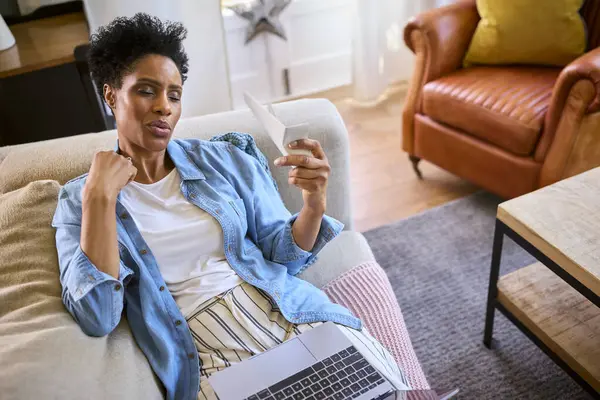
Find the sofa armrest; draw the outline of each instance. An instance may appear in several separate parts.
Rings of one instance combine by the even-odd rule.
[[[456,70],[460,67],[480,18],[476,6],[475,0],[463,0],[448,6],[434,9],[418,15],[410,20],[404,30],[405,43],[416,55],[414,72],[412,76],[403,111],[403,133],[402,144],[405,151],[410,154],[414,154],[414,117],[416,113],[421,113],[421,95],[424,84]]]
[[[334,239],[323,248],[319,254],[317,261],[311,266],[297,276],[307,281],[319,288],[322,288],[332,281],[356,266],[364,263],[371,262],[375,260],[374,256],[364,236],[360,233],[352,231],[342,231],[339,236]]]
[[[534,155],[536,161],[543,163],[540,175],[540,187],[577,174],[600,165],[600,97],[600,47],[579,57],[563,69],[559,76],[555,85],[545,122],[545,127]]]

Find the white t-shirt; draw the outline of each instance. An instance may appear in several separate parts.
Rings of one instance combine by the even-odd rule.
[[[202,303],[223,292],[244,282],[230,266],[224,255],[223,231],[218,221],[209,214],[186,200],[180,190],[180,177],[175,167],[166,177],[152,184],[143,184],[132,181],[122,189],[121,201],[132,217],[141,234],[155,257],[162,275],[177,304],[186,318]]]

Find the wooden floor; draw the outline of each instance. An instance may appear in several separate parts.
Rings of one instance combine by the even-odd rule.
[[[400,90],[379,106],[372,108],[361,108],[351,104],[348,100],[348,91],[343,89],[322,93],[311,97],[326,97],[334,103],[345,121],[350,136],[352,198],[354,211],[355,230],[366,231],[399,220],[474,192],[478,189],[473,185],[425,161],[420,164],[425,180],[417,180],[407,155],[401,148],[401,114],[405,90]]]

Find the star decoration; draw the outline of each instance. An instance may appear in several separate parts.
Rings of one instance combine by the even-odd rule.
[[[247,32],[245,44],[247,44],[262,32],[269,32],[285,40],[287,40],[282,24],[279,20],[279,16],[284,9],[290,4],[292,0],[257,0],[251,4],[240,4],[228,7],[235,13],[250,22]]]

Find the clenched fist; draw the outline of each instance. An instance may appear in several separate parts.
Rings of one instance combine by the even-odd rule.
[[[95,154],[83,191],[84,195],[91,195],[109,199],[114,201],[121,189],[134,179],[137,173],[137,169],[133,165],[131,159],[125,157],[113,151],[100,151]]]

